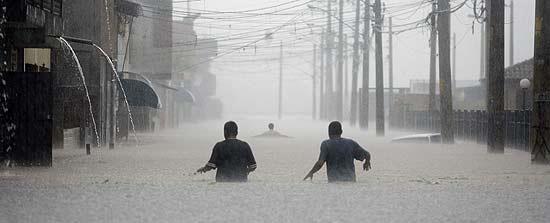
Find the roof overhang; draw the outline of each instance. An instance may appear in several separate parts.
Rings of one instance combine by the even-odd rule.
[[[175,94],[177,96],[175,97],[177,101],[182,102],[194,104],[196,100],[195,97],[192,92],[184,88],[178,88],[178,89]]]
[[[122,79],[121,82],[122,86],[124,89],[129,106],[144,107],[149,107],[157,109],[160,109],[162,106],[160,99],[150,84],[139,80],[129,79]]]
[[[117,0],[116,3],[116,10],[121,13],[131,16],[136,17],[143,15],[142,6],[139,4],[131,1],[125,0]]]

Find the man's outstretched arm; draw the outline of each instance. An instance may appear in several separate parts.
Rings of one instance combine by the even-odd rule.
[[[257,164],[253,164],[248,166],[247,165],[247,169],[249,173],[255,171],[257,167]]]
[[[312,181],[313,175],[314,174],[320,170],[323,166],[325,161],[324,160],[320,160],[318,161],[317,161],[309,172],[305,177],[303,180],[307,180],[309,177]]]
[[[211,163],[207,163],[204,167],[199,168],[197,171],[197,173],[203,173],[207,172],[216,168],[216,166]]]
[[[371,168],[371,156],[369,152],[365,150],[364,151],[365,155],[363,156],[365,157],[363,166],[363,170],[366,171],[370,170]]]
[[[257,166],[254,155],[253,154],[252,150],[249,145],[250,144],[246,143],[246,149],[247,153],[246,157],[247,161],[247,169],[248,173],[253,172],[255,169],[256,171]]]
[[[355,144],[354,149],[354,158],[361,161],[364,161],[363,168],[364,171],[367,171],[371,169],[371,154],[354,141],[352,142]]]
[[[219,159],[218,148],[218,144],[216,144],[213,149],[212,152],[211,156],[209,160],[205,166],[198,169],[197,172],[198,173],[204,173],[217,168],[217,164],[221,163],[220,162]]]
[[[363,169],[364,171],[368,171],[372,168],[371,167],[370,159],[366,159],[363,165]]]
[[[324,141],[321,145],[319,157],[318,161],[317,161],[309,172],[303,180],[307,180],[309,177],[312,181],[313,177],[313,173],[314,174],[320,170],[323,166],[327,158],[327,147]]]

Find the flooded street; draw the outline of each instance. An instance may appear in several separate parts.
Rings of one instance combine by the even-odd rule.
[[[258,169],[250,175],[248,183],[214,183],[215,171],[200,175],[193,175],[194,171],[207,162],[214,144],[223,139],[222,129],[223,121],[198,124],[186,124],[182,129],[166,131],[156,135],[139,134],[142,145],[136,148],[129,139],[128,146],[109,150],[105,148],[92,150],[92,156],[86,156],[83,149],[54,150],[53,168],[5,168],[0,170],[0,222],[263,222],[501,222],[550,222],[550,169],[546,166],[530,165],[530,153],[507,149],[504,155],[488,155],[484,146],[460,143],[452,146],[389,143],[391,136],[378,138],[344,125],[344,137],[352,138],[373,154],[372,171],[362,172],[360,163],[356,162],[358,182],[353,184],[327,184],[325,167],[310,181],[301,181],[318,158],[320,141],[327,138],[326,123],[291,119],[276,123],[276,130],[293,137],[288,139],[252,138],[267,129],[267,122],[261,119],[236,120],[239,125],[239,138],[250,143],[258,164]],[[396,136],[408,133],[392,133]]]
[[[255,0],[0,0],[0,223],[119,222],[416,222],[428,223],[453,222],[522,222],[550,223],[550,22],[550,0],[459,0]]]

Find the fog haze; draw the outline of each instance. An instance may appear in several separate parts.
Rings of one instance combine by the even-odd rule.
[[[262,40],[255,44],[215,59],[210,70],[218,77],[217,95],[224,101],[225,114],[245,114],[276,115],[277,109],[279,62],[279,43],[283,43],[284,78],[283,109],[285,114],[310,114],[311,110],[312,66],[312,51],[314,43],[319,44],[321,28],[326,28],[326,14],[318,10],[308,9],[307,5],[325,8],[324,2],[313,1],[309,3],[297,2],[286,7],[302,5],[287,11],[304,13],[297,19],[292,21],[294,14],[281,12],[277,14],[230,20],[214,20],[199,17],[194,24],[198,37],[220,37],[219,46],[219,53],[229,52],[261,37],[260,33],[268,33],[264,29],[274,30],[292,19],[291,24],[284,27],[275,33],[270,41]],[[429,29],[427,27],[394,34],[394,87],[409,87],[409,80],[427,80],[429,73]],[[451,33],[456,33],[457,42],[457,80],[478,80],[480,76],[480,23],[473,22],[471,5],[469,1],[465,6],[452,15]],[[514,59],[516,63],[531,58],[533,54],[534,22],[534,0],[515,0],[515,28],[515,52]],[[231,1],[219,0],[209,0],[189,3],[192,11],[241,11],[262,8],[281,4],[287,1],[259,0],[255,1],[235,0]],[[424,2],[420,1],[386,0],[387,11],[396,15],[393,19],[394,31],[399,31],[399,25],[425,18],[431,10],[429,6],[402,12],[400,6]],[[351,75],[353,31],[346,25],[353,26],[354,11],[351,1],[346,3],[344,11],[345,21],[344,30],[348,38],[348,75]],[[388,34],[383,34],[384,51],[384,67],[385,85],[388,86],[388,66],[387,62],[388,50]],[[506,49],[505,62],[508,67],[508,59],[510,10],[506,7]],[[370,87],[374,87],[374,53],[371,49]],[[187,10],[187,2],[174,3],[174,9]],[[228,39],[227,36],[243,33],[249,32],[244,38]],[[338,27],[337,20],[333,18],[333,32],[337,32]],[[463,1],[451,1],[452,7],[457,6]],[[333,3],[333,9],[337,10],[337,2]],[[274,12],[270,9],[259,12]],[[385,29],[389,20],[385,19]],[[419,26],[427,24],[421,22]]]

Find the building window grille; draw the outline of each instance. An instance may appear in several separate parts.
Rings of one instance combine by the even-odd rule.
[[[62,1],[64,0],[26,0],[28,4],[34,6],[47,12],[53,13],[53,14],[61,16],[62,12]]]

